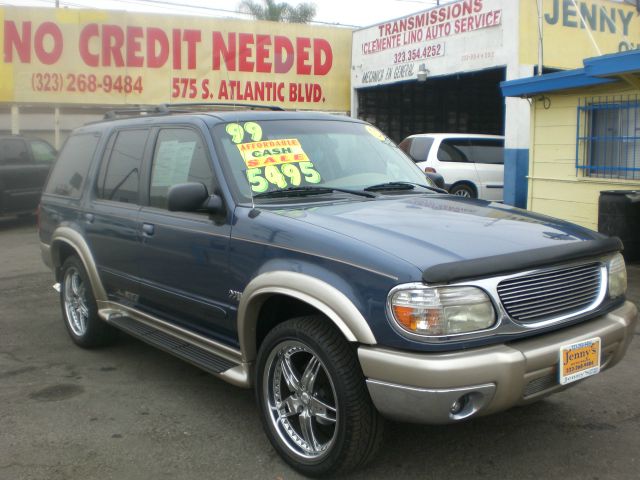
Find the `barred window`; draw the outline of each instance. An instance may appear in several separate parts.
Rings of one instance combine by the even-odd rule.
[[[581,100],[578,110],[578,122],[576,152],[576,168],[587,176],[594,177],[630,179],[640,179],[640,101],[637,95],[620,97],[597,97]]]

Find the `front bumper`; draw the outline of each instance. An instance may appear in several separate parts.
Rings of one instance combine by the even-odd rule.
[[[516,405],[527,404],[572,385],[563,386],[558,383],[559,350],[562,346],[600,336],[602,343],[601,370],[610,368],[622,359],[634,334],[637,318],[637,310],[634,304],[626,301],[621,307],[603,316],[557,331],[509,343],[455,352],[437,353],[418,353],[363,346],[358,349],[359,358],[373,403],[384,416],[398,420],[416,423],[442,424],[501,411]]]

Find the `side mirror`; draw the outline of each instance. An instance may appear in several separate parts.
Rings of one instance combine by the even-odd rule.
[[[425,176],[433,182],[438,188],[445,189],[445,182],[443,177],[441,174],[434,172],[425,172]]]
[[[205,209],[213,213],[222,209],[222,199],[216,195],[209,195],[206,186],[201,183],[192,182],[188,183],[177,184],[170,187],[168,193],[168,211],[193,211]]]

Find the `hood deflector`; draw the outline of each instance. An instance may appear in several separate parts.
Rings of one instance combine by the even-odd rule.
[[[582,241],[556,246],[546,247],[518,252],[462,261],[444,263],[427,268],[423,273],[422,278],[424,282],[429,284],[440,283],[449,283],[462,280],[512,273],[533,268],[558,264],[587,257],[593,257],[623,250],[621,239],[615,237],[592,240]]]

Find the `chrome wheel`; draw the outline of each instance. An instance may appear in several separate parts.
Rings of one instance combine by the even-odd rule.
[[[63,302],[69,327],[76,336],[81,337],[86,334],[89,315],[86,287],[78,269],[74,267],[69,267],[65,272],[63,282]]]
[[[315,463],[322,460],[329,452],[335,440],[339,421],[337,397],[333,382],[323,362],[314,351],[302,342],[291,340],[287,340],[280,343],[271,351],[265,364],[262,393],[267,410],[267,416],[271,426],[287,449],[302,463]]]
[[[471,194],[468,190],[464,189],[459,189],[454,192],[454,195],[463,197],[467,198],[471,198]]]

